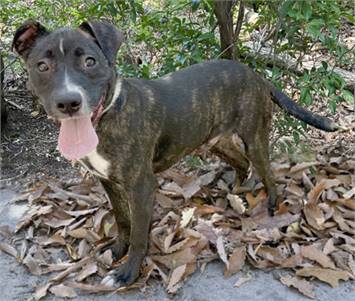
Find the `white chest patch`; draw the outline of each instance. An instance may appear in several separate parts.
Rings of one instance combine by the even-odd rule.
[[[99,154],[98,153],[96,149],[95,149],[84,158],[89,161],[90,165],[89,167],[87,164],[81,160],[80,161],[82,165],[91,172],[99,177],[108,178],[108,172],[110,165],[110,163]],[[90,168],[91,165],[92,168]]]

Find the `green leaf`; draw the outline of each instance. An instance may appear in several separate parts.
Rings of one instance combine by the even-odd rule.
[[[142,66],[142,76],[145,78],[149,78],[150,76],[150,71],[149,64],[145,63],[143,63]]]
[[[281,15],[283,16],[288,15],[290,16],[290,14],[289,14],[292,9],[293,1],[289,0],[286,0],[283,4],[280,10]]]
[[[321,63],[324,70],[326,71],[328,69],[328,65],[327,62],[323,61]]]
[[[310,89],[308,88],[304,88],[301,90],[300,101],[303,103],[307,105],[311,105],[312,103],[312,98],[310,93]]]
[[[347,90],[343,90],[341,94],[341,96],[346,102],[353,103],[355,101],[353,93]]]
[[[326,88],[327,88],[328,92],[328,96],[329,95],[335,94],[334,93],[336,89],[334,86],[334,84],[332,80],[330,79],[326,79],[324,83]]]
[[[337,112],[336,111],[337,102],[336,99],[331,99],[333,100],[329,101],[329,106],[332,112],[333,113]]]
[[[302,9],[303,15],[305,20],[309,20],[312,14],[312,7],[310,1],[303,1],[302,4]]]
[[[292,132],[292,134],[295,142],[297,145],[300,141],[300,137],[299,132],[295,131]]]
[[[210,32],[209,32],[202,34],[199,36],[197,38],[198,41],[203,41],[213,39],[215,38],[214,33]]]
[[[306,27],[307,32],[312,36],[312,37],[317,38],[321,35],[321,30],[324,26],[325,24],[323,19],[314,19],[308,23]]]

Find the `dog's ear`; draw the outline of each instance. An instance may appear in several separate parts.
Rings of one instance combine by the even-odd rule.
[[[116,56],[117,52],[124,40],[124,36],[122,32],[113,25],[107,22],[103,21],[90,21],[84,22],[79,26],[79,29],[90,35],[95,41],[102,50],[108,61],[111,67],[115,65]]]
[[[21,25],[16,31],[13,39],[12,46],[12,51],[16,52],[25,60],[27,60],[29,54],[37,39],[49,33],[44,26],[42,26],[38,21],[28,20]]]

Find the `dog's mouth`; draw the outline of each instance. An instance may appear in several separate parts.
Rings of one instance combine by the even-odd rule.
[[[96,126],[103,112],[104,106],[105,92],[101,97],[97,106],[94,110],[90,115],[82,116],[78,116],[59,120],[60,124],[60,130],[58,142],[59,150],[64,157],[70,160],[77,160],[87,155],[93,151],[97,147],[99,140],[94,127]]]

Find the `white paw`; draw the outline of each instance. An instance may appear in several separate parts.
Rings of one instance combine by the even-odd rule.
[[[115,280],[113,276],[114,275],[109,275],[113,273],[110,272],[109,274],[102,279],[101,284],[109,287],[115,287]]]

